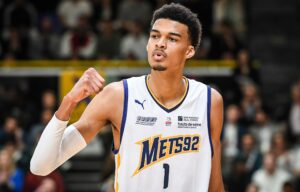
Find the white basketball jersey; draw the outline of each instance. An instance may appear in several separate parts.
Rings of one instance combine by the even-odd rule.
[[[147,82],[147,76],[135,77],[123,81],[124,89],[124,108],[120,136],[120,147],[118,151],[115,151],[116,166],[115,181],[115,192],[158,192],[162,191],[171,192],[204,192],[208,191],[211,169],[211,159],[213,154],[210,135],[210,124],[208,120],[210,117],[210,98],[211,92],[209,87],[199,82],[185,78],[186,84],[188,85],[184,96],[180,102],[174,107],[169,109],[162,105],[151,92]]]

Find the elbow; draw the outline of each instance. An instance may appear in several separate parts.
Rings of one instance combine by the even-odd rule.
[[[46,176],[52,172],[49,170],[47,170],[46,166],[41,165],[40,163],[36,162],[32,159],[31,158],[30,165],[30,172],[35,175],[42,176]]]

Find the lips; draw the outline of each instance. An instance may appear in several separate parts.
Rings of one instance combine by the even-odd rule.
[[[154,60],[158,61],[162,61],[163,60],[167,57],[166,53],[160,50],[154,50],[152,54],[152,55],[154,59]]]

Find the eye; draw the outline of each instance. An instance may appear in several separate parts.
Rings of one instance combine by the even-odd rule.
[[[177,39],[171,37],[168,39],[172,42],[177,42]]]
[[[154,39],[157,39],[158,37],[159,36],[155,34],[151,34],[150,37]]]

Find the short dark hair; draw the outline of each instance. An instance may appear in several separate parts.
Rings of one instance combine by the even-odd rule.
[[[170,4],[166,4],[161,7],[154,12],[153,17],[151,23],[151,27],[152,27],[155,21],[162,18],[173,20],[181,23],[186,25],[188,28],[189,39],[190,39],[192,46],[194,46],[195,50],[199,47],[200,42],[202,33],[202,27],[200,22],[198,18],[197,19],[197,14],[193,13],[191,10],[184,6],[177,3],[172,3]]]

